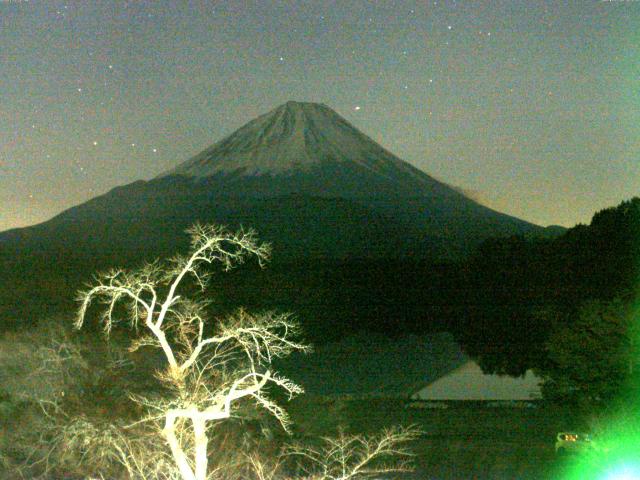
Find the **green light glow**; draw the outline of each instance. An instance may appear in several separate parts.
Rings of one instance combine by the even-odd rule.
[[[565,480],[615,480],[640,479],[640,437],[639,424],[636,419],[633,425],[629,425],[625,432],[617,430],[617,434],[612,432],[600,441],[594,451],[584,453],[565,466],[567,474],[559,478]]]
[[[576,458],[567,460],[562,467],[563,474],[556,477],[563,480],[640,480],[640,389],[636,362],[630,368],[629,380],[617,406],[611,406],[609,413],[598,420],[601,426],[595,433],[593,450],[581,452]],[[640,301],[636,301],[629,312],[631,316],[628,334],[633,354],[636,358],[640,358]]]
[[[604,475],[603,480],[633,480],[640,479],[640,464],[636,463],[626,463],[615,467]]]

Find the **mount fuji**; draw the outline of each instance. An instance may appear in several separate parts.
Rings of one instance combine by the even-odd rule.
[[[546,229],[485,207],[393,155],[324,104],[288,102],[250,122],[197,155],[150,180],[124,185],[65,211],[42,224],[0,233],[0,280],[10,287],[4,309],[17,310],[34,291],[41,292],[46,305],[55,292],[63,296],[94,271],[117,265],[131,265],[170,255],[189,246],[184,230],[195,222],[224,224],[233,229],[240,226],[256,228],[260,238],[272,243],[274,263],[381,261],[438,261],[461,258],[489,236],[543,235]],[[23,296],[14,285],[24,285]],[[45,278],[45,289],[38,278]]]
[[[251,121],[227,137],[186,161],[148,181],[139,181],[120,187],[64,212],[42,224],[0,233],[0,245],[5,252],[15,247],[31,253],[53,249],[70,259],[84,256],[116,259],[142,254],[164,254],[180,245],[183,230],[195,221],[223,223],[233,227],[241,225],[254,228],[288,258],[387,258],[391,257],[454,258],[463,255],[489,236],[542,233],[543,228],[483,206],[397,157],[379,145],[325,105],[290,101]]]

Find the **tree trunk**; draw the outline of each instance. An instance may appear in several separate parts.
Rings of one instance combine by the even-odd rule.
[[[171,450],[173,458],[177,465],[183,480],[197,480],[188,462],[185,454],[179,443],[179,442],[175,435],[175,425],[176,417],[175,413],[171,411],[167,413],[166,418],[165,427],[163,431]]]
[[[195,415],[192,419],[194,431],[195,447],[195,476],[196,480],[206,480],[207,474],[208,464],[207,451],[208,439],[206,431],[206,420]]]

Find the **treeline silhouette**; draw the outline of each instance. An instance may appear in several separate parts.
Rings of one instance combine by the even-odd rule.
[[[555,331],[576,321],[581,304],[593,300],[608,302],[618,299],[628,303],[634,300],[640,280],[640,198],[636,197],[617,206],[597,212],[589,225],[577,225],[555,239],[529,239],[522,237],[494,239],[485,242],[463,266],[465,284],[471,298],[455,333],[467,352],[478,359],[483,369],[489,372],[516,375],[522,374],[529,368],[544,368],[546,360],[545,345]]]
[[[580,305],[587,299],[606,300],[631,296],[637,284],[640,265],[640,198],[635,198],[595,214],[590,225],[578,225],[553,238],[510,237],[487,240],[467,260],[443,262],[408,257],[392,259],[290,259],[277,254],[265,270],[253,264],[227,273],[215,273],[208,294],[212,300],[212,314],[217,315],[240,306],[258,310],[272,309],[293,312],[303,324],[308,340],[316,344],[338,339],[350,333],[368,331],[390,336],[450,331],[486,371],[518,375],[526,370],[543,364],[545,343],[554,330],[574,319]],[[111,251],[108,255],[88,257],[81,252],[58,251],[45,244],[28,252],[3,251],[1,244],[0,329],[29,327],[54,315],[69,314],[75,309],[75,292],[98,271],[116,265],[131,267],[145,261],[175,253],[173,244],[154,250]],[[184,251],[189,244],[185,235],[184,243],[177,246]]]

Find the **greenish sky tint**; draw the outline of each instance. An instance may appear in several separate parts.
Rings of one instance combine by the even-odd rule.
[[[149,178],[191,156],[256,116],[290,99],[325,103],[392,152],[437,178],[461,188],[491,207],[542,225],[588,222],[592,213],[640,193],[640,0],[518,1],[259,1],[75,1],[0,0],[0,230],[41,221],[71,206],[126,182]]]

